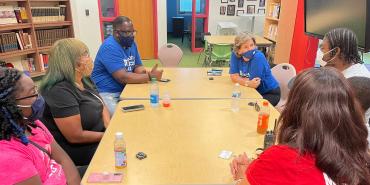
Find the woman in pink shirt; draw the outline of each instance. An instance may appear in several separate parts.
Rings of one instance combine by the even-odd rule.
[[[19,184],[24,185],[33,184],[31,185],[45,184],[49,185],[79,184],[81,179],[76,168],[71,160],[67,155],[54,140],[52,136],[45,126],[38,120],[42,115],[44,107],[44,100],[37,92],[37,88],[29,77],[16,70],[12,69],[0,68],[0,149],[0,184],[4,185]]]

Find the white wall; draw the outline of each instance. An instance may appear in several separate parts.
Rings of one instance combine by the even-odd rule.
[[[251,4],[255,5],[255,7],[256,13],[259,8],[265,8],[263,7],[259,7],[259,0],[255,1],[244,1],[244,7],[242,8],[238,8],[238,0],[235,0],[235,3],[223,3],[222,4],[220,0],[209,0],[209,31],[212,35],[216,35],[217,33],[217,23],[220,22],[232,22],[238,25],[239,28],[238,31],[251,31],[252,19],[251,17],[228,16],[227,15],[227,10],[225,15],[220,15],[220,6],[226,6],[229,4],[235,4],[236,8],[236,10],[243,9],[246,14],[247,5]],[[254,33],[258,35],[263,35],[264,21],[264,16],[259,16],[255,18]]]
[[[91,57],[94,59],[101,44],[101,35],[99,17],[98,0],[71,0],[71,4],[73,24],[74,27],[75,37],[79,39],[85,43],[89,47]],[[89,16],[86,16],[85,11],[87,8],[89,11]]]
[[[157,10],[158,34],[158,49],[163,45],[167,43],[167,4],[166,0],[157,0]]]

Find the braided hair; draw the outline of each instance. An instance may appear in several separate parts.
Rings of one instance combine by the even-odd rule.
[[[24,124],[17,124],[23,120],[23,115],[20,109],[16,105],[14,93],[17,89],[16,83],[18,82],[22,75],[22,73],[15,69],[4,68],[0,68],[0,106],[1,104],[0,113],[0,140],[9,140],[13,137],[19,138],[23,144],[28,144],[28,140],[25,135],[25,131],[26,127]]]
[[[353,64],[362,63],[360,55],[358,49],[358,40],[356,35],[352,30],[345,28],[337,28],[330,30],[325,36],[328,40],[330,45],[330,49],[337,47],[340,48],[341,56],[345,61],[347,64],[355,63]],[[335,54],[331,54],[332,57]]]

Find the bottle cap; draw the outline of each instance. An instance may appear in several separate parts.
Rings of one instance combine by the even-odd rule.
[[[264,101],[263,104],[263,106],[268,106],[268,101]]]
[[[123,133],[121,132],[116,132],[115,135],[116,139],[123,139]]]
[[[151,81],[157,81],[157,80],[154,76],[152,79],[151,77]]]

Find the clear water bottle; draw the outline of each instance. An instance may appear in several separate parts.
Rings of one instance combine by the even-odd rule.
[[[162,99],[163,105],[163,107],[170,107],[171,103],[171,99],[169,93],[167,92],[165,92],[163,96],[163,101]]]
[[[115,135],[114,147],[115,159],[115,166],[117,169],[121,169],[127,166],[127,161],[126,146],[125,142],[123,138],[123,133],[121,132],[117,132]]]
[[[241,94],[240,85],[237,83],[236,83],[233,90],[232,95],[231,110],[234,112],[238,112],[240,108],[239,101],[240,103]]]
[[[151,80],[150,97],[150,103],[151,107],[158,107],[159,105],[159,88],[156,78],[152,78]]]

